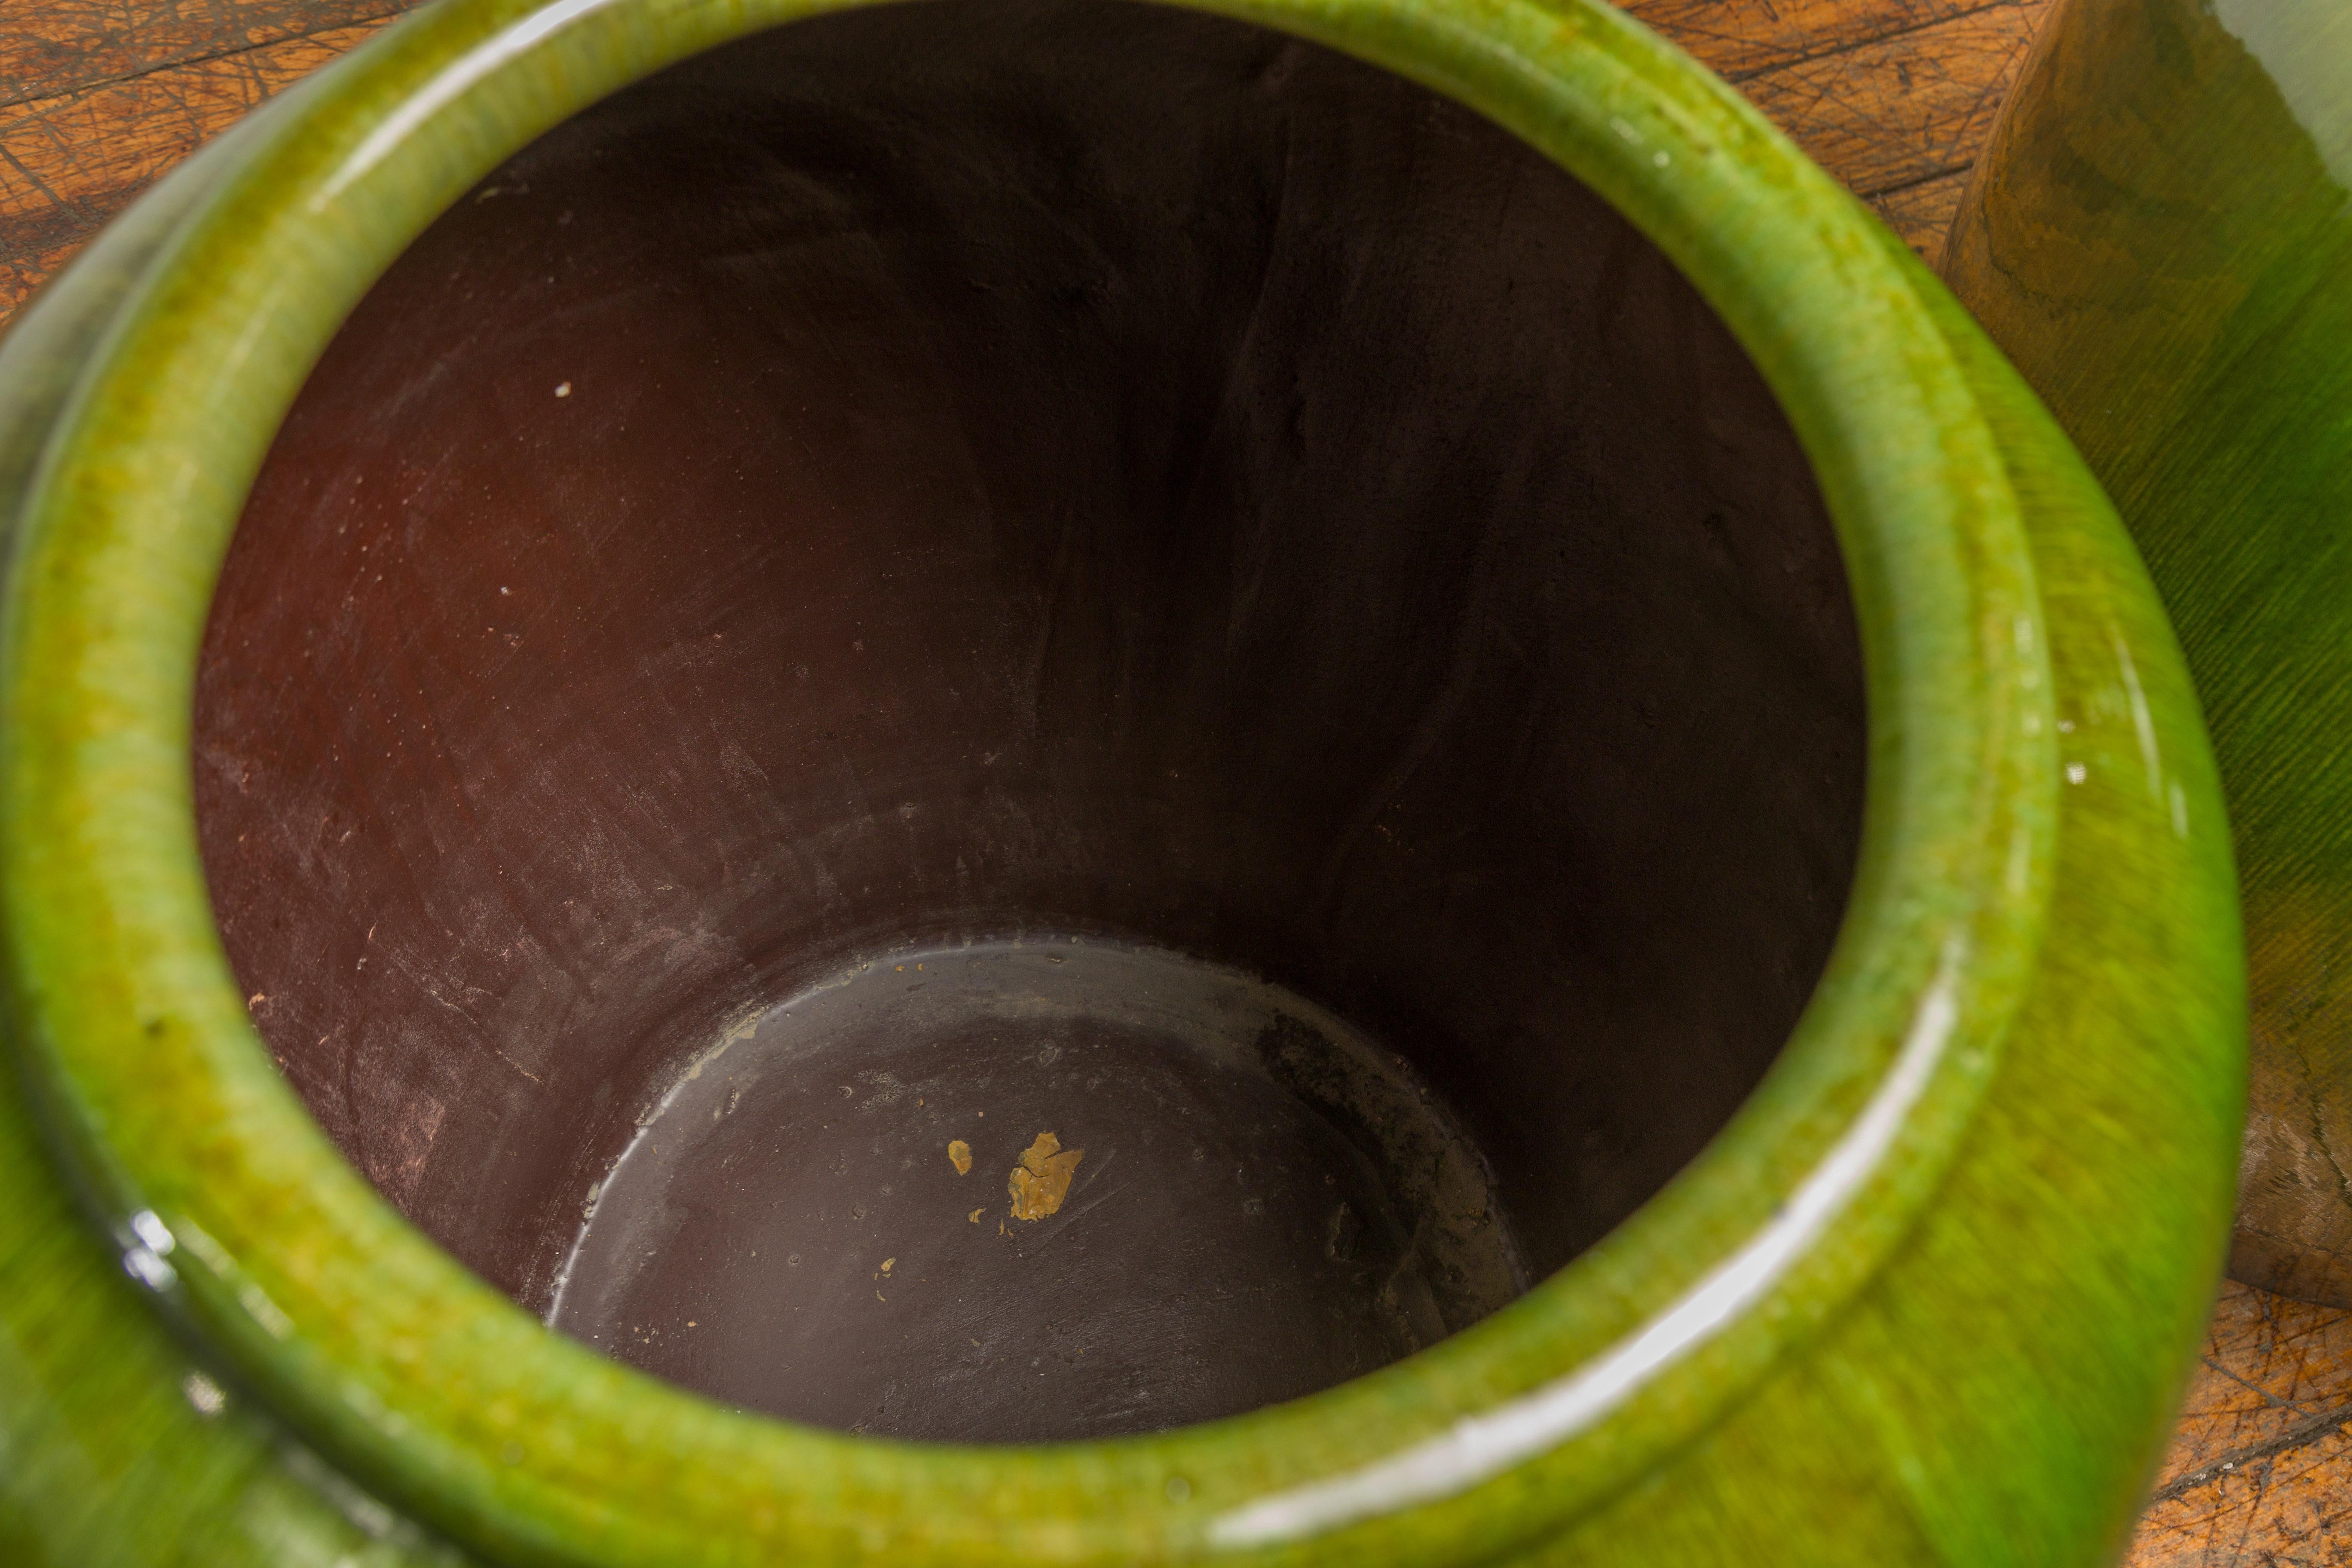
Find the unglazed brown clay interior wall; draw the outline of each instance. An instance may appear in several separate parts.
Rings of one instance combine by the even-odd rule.
[[[1785,1040],[1827,956],[1855,859],[1864,739],[1856,637],[1833,540],[1801,453],[1751,364],[1673,267],[1585,188],[1471,114],[1367,67],[1240,25],[1134,5],[907,5],[796,26],[688,61],[561,127],[481,184],[400,259],[336,338],[282,428],[226,562],[199,674],[195,790],[223,935],[265,1039],[327,1131],[400,1209],[499,1288],[547,1312],[597,1188],[687,1070],[762,1008],[907,954],[1078,939],[1258,975],[1377,1043],[1482,1153],[1492,1214],[1530,1278],[1564,1264],[1652,1194],[1731,1115]],[[1119,1311],[1121,1259],[1183,1251],[1189,1201],[1145,1208],[1141,1180],[1101,1186],[1091,1250],[1020,1252],[1034,1289],[982,1314]],[[758,1205],[823,1186],[806,1110],[694,1202]],[[1049,1436],[1192,1418],[1305,1390],[1270,1384],[1085,1424],[882,1425],[912,1435]],[[667,1354],[650,1331],[605,1349],[720,1395],[856,1427],[853,1409],[731,1384],[707,1352]],[[958,1236],[1006,1236],[1004,1173],[1044,1111],[1000,1135],[951,1207]],[[984,1093],[899,1128],[923,1181],[962,1182],[933,1146],[983,1125]],[[911,1277],[858,1254],[849,1296],[882,1300]],[[719,1278],[747,1261],[706,1251],[644,1266]]]

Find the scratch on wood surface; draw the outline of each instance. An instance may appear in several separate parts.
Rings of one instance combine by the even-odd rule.
[[[1888,226],[1932,264],[1939,261],[1943,240],[1958,211],[1969,173],[1962,169],[1871,195],[1865,199]]]
[[[100,226],[166,170],[258,103],[360,42],[413,0],[41,0],[37,7],[0,30],[0,325]],[[324,19],[346,22],[322,31],[287,33],[288,26]]]
[[[1965,174],[1990,134],[1995,115],[2026,57],[2042,5],[2002,6],[1960,16],[1903,37],[1799,62],[1748,81],[1749,96],[1815,158],[1866,198],[1944,177]]]
[[[1736,84],[1768,72],[1920,33],[1955,18],[1980,14],[2040,10],[2045,0],[1628,0],[1627,11]],[[2009,18],[2010,25],[2030,33],[2033,19],[2022,16]],[[1931,43],[1914,47],[1931,51]]]
[[[2209,1335],[2206,1355],[2185,1403],[2179,1428],[2126,1561],[2126,1568],[2264,1568],[2289,1563],[2318,1568],[2352,1568],[2352,1312],[2296,1303],[2242,1285],[2225,1285]]]
[[[1958,207],[1967,174],[1990,132],[1992,119],[2021,66],[2051,0],[1632,0],[1627,9],[1740,88],[1813,158],[1867,201],[1900,237],[1933,260]]]
[[[416,0],[7,0],[5,22],[0,22],[0,108],[70,92],[171,66],[219,58],[296,37],[311,36],[386,18]]]

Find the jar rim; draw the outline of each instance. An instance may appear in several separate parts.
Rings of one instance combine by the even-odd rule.
[[[220,946],[199,858],[188,756],[195,661],[221,558],[276,426],[344,315],[404,247],[476,180],[537,135],[609,92],[709,47],[862,0],[455,0],[404,21],[255,116],[184,181],[197,187],[81,373],[21,500],[0,616],[0,955],[8,1026],[67,1161],[145,1283],[301,1434],[368,1485],[471,1547],[579,1563],[712,1563],[766,1553],[1103,1563],[1206,1555],[1354,1556],[1375,1531],[1386,1548],[1500,1549],[1580,1512],[1717,1418],[1870,1278],[1916,1215],[1960,1139],[2032,973],[2053,875],[2055,735],[2041,605],[2018,507],[1990,430],[1906,268],[1874,220],[1726,86],[1601,0],[1202,0],[1192,6],[1302,37],[1418,81],[1496,121],[1594,189],[1680,267],[1757,363],[1811,461],[1841,542],[1862,634],[1871,741],[1860,867],[1833,952],[1806,1010],[1764,1081],[1689,1166],[1600,1243],[1489,1320],[1390,1367],[1300,1401],[1159,1435],[1038,1447],[961,1447],[852,1436],[725,1409],[548,1331],[404,1221],[325,1138],[261,1046]]]

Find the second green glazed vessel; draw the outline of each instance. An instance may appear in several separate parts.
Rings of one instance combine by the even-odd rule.
[[[1949,239],[1946,277],[2069,432],[2130,527],[2178,628],[2212,731],[2237,840],[2249,942],[2252,1085],[2232,1275],[2308,1300],[2352,1302],[2352,773],[2343,763],[2352,723],[2352,10],[2326,0],[2070,0],[2056,8],[1992,140]]]
[[[191,786],[191,706],[213,589],[264,454],[339,326],[412,241],[509,156],[608,94],[699,52],[835,7],[783,0],[466,0],[425,10],[256,117],[153,193],[48,289],[0,348],[0,967],[12,1075],[0,1085],[0,1556],[12,1563],[1070,1564],[1160,1563],[2099,1563],[2122,1549],[2203,1325],[2227,1233],[2242,1098],[2242,982],[2228,837],[2195,703],[2160,609],[2104,497],[2030,393],[1906,248],[1723,86],[1606,5],[1274,0],[1202,7],[1391,70],[1477,111],[1582,181],[1683,272],[1753,361],[1810,460],[1843,552],[1867,686],[1868,764],[1858,868],[1827,968],[1763,1081],[1696,1160],[1596,1245],[1475,1328],[1328,1392],[1214,1423],[1111,1441],[995,1447],[891,1442],[793,1426],[705,1401],[551,1332],[410,1226],[326,1138],[264,1049],[214,924]]]

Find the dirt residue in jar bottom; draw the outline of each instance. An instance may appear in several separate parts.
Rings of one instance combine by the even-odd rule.
[[[1066,1198],[1076,1167],[1085,1155],[1082,1149],[1063,1150],[1055,1132],[1041,1131],[1009,1174],[1008,1186],[1013,1201],[1011,1217],[1019,1220],[1038,1220],[1056,1213]]]

